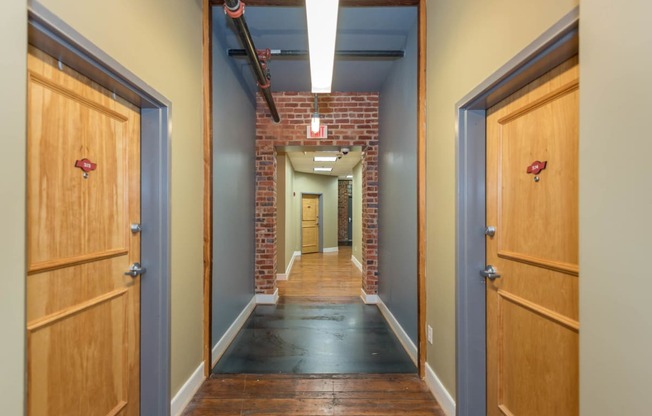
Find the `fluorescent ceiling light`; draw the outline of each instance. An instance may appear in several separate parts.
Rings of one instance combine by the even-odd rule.
[[[337,157],[335,156],[316,156],[312,159],[316,162],[335,162],[337,159]]]
[[[331,172],[333,168],[317,167],[316,167],[312,169],[316,172]]]
[[[348,179],[352,179],[353,177],[353,175],[347,175],[346,178]]]
[[[306,10],[309,45],[309,51],[311,75],[312,89],[312,93],[330,93],[332,81],[334,57],[339,0],[306,0]]]
[[[320,117],[318,113],[313,113],[312,117],[311,118],[311,132],[317,134],[320,130]]]
[[[311,132],[314,133],[318,133],[320,130],[320,117],[318,109],[318,98],[316,93],[314,96],[314,112],[311,118]]]

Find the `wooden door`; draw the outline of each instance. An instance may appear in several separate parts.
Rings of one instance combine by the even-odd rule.
[[[487,263],[494,266],[500,278],[486,280],[487,314],[487,415],[544,416],[566,416],[578,414],[578,338],[579,334],[578,293],[578,109],[579,83],[577,58],[572,58],[490,109],[487,114],[487,225],[496,227],[495,235],[486,237],[486,251]]]
[[[319,251],[319,195],[302,195],[302,254],[314,253]]]
[[[140,280],[124,274],[133,262],[140,262],[140,234],[130,232],[130,224],[140,222],[140,121],[138,109],[65,66],[58,67],[57,61],[31,47],[28,58],[28,172],[27,176],[28,216],[27,336],[28,340],[28,415],[43,416],[137,415],[139,411]]]

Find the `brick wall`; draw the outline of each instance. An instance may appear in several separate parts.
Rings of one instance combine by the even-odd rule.
[[[281,119],[281,123],[274,123],[262,96],[257,96],[256,175],[256,191],[255,232],[256,244],[255,275],[256,293],[273,294],[276,288],[277,261],[276,256],[276,146],[362,146],[365,153],[363,161],[362,230],[363,278],[361,286],[367,294],[376,294],[378,287],[378,231],[378,93],[336,93],[319,95],[319,111],[322,116],[322,123],[328,125],[328,139],[306,139],[306,131],[313,109],[313,95],[306,92],[284,92],[273,94]]]
[[[349,217],[348,213],[349,189],[351,181],[347,180],[340,180],[338,183],[338,242],[343,242],[348,241],[348,235]]]

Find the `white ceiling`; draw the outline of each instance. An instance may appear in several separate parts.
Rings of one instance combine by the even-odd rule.
[[[352,170],[360,161],[363,153],[359,150],[351,150],[346,156],[339,151],[315,151],[307,150],[305,151],[289,151],[286,153],[295,171],[300,172],[325,175],[330,176],[336,176],[345,179],[346,175],[352,174]],[[313,158],[316,156],[336,156],[339,158],[334,162],[314,162]],[[313,167],[331,167],[334,169],[330,172],[314,172]]]

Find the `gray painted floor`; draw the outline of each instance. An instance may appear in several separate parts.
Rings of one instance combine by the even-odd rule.
[[[281,303],[277,305],[258,305],[234,341],[213,369],[213,373],[282,373],[305,374],[362,373],[415,373],[416,368],[375,305],[366,305],[361,302],[349,304]]]

